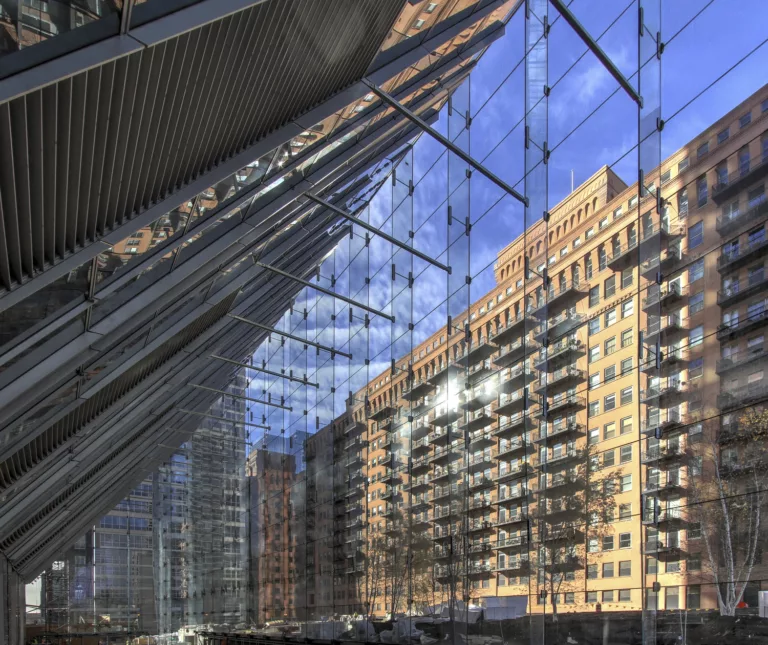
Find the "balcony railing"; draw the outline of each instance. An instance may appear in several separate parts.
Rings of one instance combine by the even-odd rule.
[[[745,211],[741,211],[731,214],[721,216],[717,218],[716,229],[722,236],[727,236],[743,226],[757,221],[768,215],[768,200],[763,200],[761,203],[757,204]]]
[[[720,342],[734,339],[749,333],[765,325],[768,321],[768,308],[736,322],[724,323],[718,326],[717,337]]]
[[[712,198],[715,203],[720,204],[736,194],[747,183],[752,183],[757,181],[768,173],[768,156],[763,154],[751,158],[746,162],[739,161],[739,168],[735,171],[721,178],[712,188]]]
[[[665,288],[660,289],[644,298],[642,302],[642,309],[646,311],[655,307],[658,307],[662,311],[670,308],[675,304],[682,306],[683,299],[688,295],[688,286],[682,287],[677,282],[673,282]]]
[[[747,264],[752,260],[763,254],[768,246],[768,235],[744,244],[739,244],[738,248],[731,247],[728,251],[723,252],[718,258],[717,267],[719,272],[727,272],[732,271]]]
[[[759,293],[768,287],[768,275],[763,271],[754,273],[750,276],[731,283],[722,290],[718,291],[718,305],[724,308],[730,307],[738,302],[742,301]]]
[[[538,314],[546,307],[552,307],[563,306],[566,301],[572,301],[577,300],[586,295],[589,288],[589,284],[585,282],[575,281],[565,281],[564,283],[550,286],[545,295],[535,306],[534,309]]]
[[[719,374],[750,364],[768,357],[768,354],[763,347],[758,347],[751,349],[743,349],[717,361],[716,368],[716,372]]]

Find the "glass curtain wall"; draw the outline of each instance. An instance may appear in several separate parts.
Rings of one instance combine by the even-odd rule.
[[[310,281],[323,289],[306,289],[276,325],[300,340],[274,334],[254,355],[258,393],[291,409],[272,408],[250,431],[255,470],[251,501],[252,575],[249,621],[255,630],[310,638],[402,642],[425,634],[454,642],[480,635],[534,642],[685,642],[732,629],[744,639],[759,634],[759,606],[766,593],[766,379],[764,372],[766,207],[764,170],[767,151],[764,35],[753,25],[766,15],[761,3],[636,1],[580,4],[527,0],[511,15],[505,32],[452,93],[431,126],[454,146],[451,150],[425,133],[383,167],[379,191],[345,205],[359,217]]]

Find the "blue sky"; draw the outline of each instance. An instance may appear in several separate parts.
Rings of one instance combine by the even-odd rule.
[[[399,250],[394,259],[399,276],[391,282],[392,246],[377,237],[366,250],[360,235],[343,242],[323,266],[321,284],[329,288],[332,273],[337,291],[396,315],[397,326],[373,315],[368,329],[356,318],[350,326],[348,306],[312,292],[302,294],[296,308],[312,310],[306,324],[297,313],[284,319],[292,330],[353,353],[353,361],[330,359],[288,344],[280,353],[273,344],[256,352],[257,361],[269,354],[271,366],[306,371],[322,385],[318,390],[271,383],[268,390],[289,396],[301,414],[271,413],[269,425],[314,430],[314,417],[319,415],[321,426],[341,411],[348,390],[357,390],[426,337],[444,325],[449,308],[455,314],[494,286],[493,265],[497,252],[524,231],[526,217],[521,205],[477,173],[462,184],[464,164],[450,162],[440,144],[423,135],[400,166],[395,188],[388,180],[371,203],[368,221],[405,241],[412,227],[415,247],[455,268],[453,277]],[[768,45],[764,45],[768,20],[768,5],[762,0],[664,0],[661,15],[662,39],[666,45],[661,64],[661,114],[666,123],[661,138],[660,159],[664,159],[768,81]],[[550,5],[548,85],[552,88],[548,104],[548,205],[553,206],[570,193],[572,171],[576,186],[606,164],[631,184],[637,177],[637,107],[562,19],[558,21]],[[524,23],[522,11],[510,20],[505,36],[492,45],[455,97],[454,106],[467,105],[473,121],[469,132],[459,134],[456,142],[522,193],[524,168]],[[574,0],[571,9],[632,84],[636,87],[637,53],[637,2]],[[448,176],[454,192],[450,200],[455,217],[472,219],[471,237],[447,240]],[[445,108],[435,126],[443,134],[455,139],[462,123],[458,108],[450,119]],[[417,189],[409,199],[405,183],[411,173]],[[404,287],[409,270],[416,276],[413,292]],[[656,101],[648,87],[640,93]]]

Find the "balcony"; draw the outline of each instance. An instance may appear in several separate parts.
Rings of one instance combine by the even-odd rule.
[[[685,457],[685,452],[681,446],[676,444],[661,446],[662,445],[653,446],[642,452],[641,459],[641,463],[646,464],[659,464],[673,461],[677,461]]]
[[[684,493],[685,488],[680,479],[676,477],[677,478],[668,478],[663,484],[661,480],[662,479],[646,481],[644,488],[644,494],[656,496],[660,498],[674,496],[678,496]]]
[[[768,216],[768,200],[764,200],[745,211],[732,215],[717,217],[716,229],[721,236],[728,237],[744,226],[753,224]]]
[[[647,313],[664,314],[684,306],[688,295],[688,286],[682,287],[676,282],[673,282],[666,287],[648,295],[642,301],[642,309]]]
[[[361,450],[368,446],[368,441],[363,439],[359,437],[356,437],[345,441],[344,448],[346,451],[355,450]]]
[[[488,377],[497,374],[490,359],[484,359],[484,360],[471,366],[467,371],[465,375],[467,385],[473,387],[479,383],[487,379]]]
[[[576,328],[582,324],[586,318],[583,314],[576,313],[575,311],[568,311],[560,314],[540,324],[534,331],[534,338],[540,343],[544,343],[545,339],[551,340],[560,338],[564,336],[570,331]]]
[[[687,418],[676,409],[668,409],[665,413],[642,421],[641,426],[641,433],[645,435],[655,435],[658,430],[664,435],[680,430],[687,421]]]
[[[360,563],[349,566],[344,570],[347,575],[361,575],[365,574],[366,569],[364,563]]]
[[[503,497],[501,493],[494,503],[498,504],[509,503],[516,503],[529,496],[529,490],[524,486],[519,485],[510,489]]]
[[[382,421],[391,417],[396,413],[396,408],[393,406],[388,404],[384,404],[376,408],[372,407],[368,415],[368,418],[377,422]]]
[[[564,496],[557,499],[548,499],[540,501],[540,507],[543,511],[542,520],[548,523],[561,524],[565,522],[570,522],[583,519],[586,513],[584,504],[568,496]]]
[[[526,314],[520,314],[515,318],[510,319],[506,324],[498,329],[495,333],[490,336],[490,340],[498,346],[505,345],[515,340],[520,336],[524,334],[526,329],[530,329],[538,323],[531,315],[532,309]]]
[[[553,371],[565,364],[573,362],[574,360],[585,353],[585,345],[579,340],[568,338],[564,338],[549,346],[549,348],[542,348],[535,362],[535,366],[537,370]]]
[[[647,280],[653,280],[658,272],[663,276],[670,274],[678,267],[686,262],[687,257],[678,247],[671,247],[661,252],[661,254],[653,254],[648,258],[642,261],[640,265],[640,275]]]
[[[539,344],[527,337],[521,337],[510,345],[502,347],[497,357],[492,360],[496,367],[503,368],[516,364],[539,348]]]
[[[486,430],[478,431],[471,434],[469,439],[470,439],[469,445],[471,451],[477,450],[492,446],[496,443],[495,439],[491,432]]]
[[[584,431],[584,425],[573,421],[556,424],[546,424],[542,427],[540,432],[533,439],[534,443],[543,444],[552,441],[563,441],[567,437],[573,437],[582,435]]]
[[[428,434],[427,440],[433,444],[444,444],[451,441],[447,439],[450,433],[453,440],[459,437],[449,430],[446,426],[445,428],[440,428]]]
[[[491,564],[487,563],[471,563],[468,568],[467,574],[471,576],[478,576],[491,575],[494,571]]]
[[[489,495],[479,497],[470,499],[468,504],[467,513],[473,513],[490,509],[493,501],[491,495]]]
[[[578,451],[574,448],[570,448],[547,455],[545,459],[537,459],[534,465],[537,469],[561,466],[561,465],[575,461],[581,457],[585,456],[583,452]]]
[[[548,311],[555,311],[567,308],[574,304],[587,295],[589,288],[588,282],[566,281],[563,284],[550,286],[546,293],[546,297],[533,307],[533,311],[540,319]]]
[[[498,451],[496,455],[496,459],[507,459],[526,453],[530,443],[524,441],[519,438],[516,438],[511,441],[501,440]]]
[[[618,247],[614,247],[611,254],[608,257],[607,264],[610,269],[617,272],[636,265],[638,257],[637,246],[637,241],[636,237],[627,243]]]
[[[642,253],[644,257],[651,253],[658,255],[655,251],[667,247],[669,243],[680,239],[685,236],[686,228],[684,224],[671,224],[667,222],[653,222],[643,227],[642,238],[640,245],[646,249]],[[658,243],[658,247],[654,246]]]
[[[567,542],[576,543],[583,540],[583,532],[577,528],[570,526],[562,526],[552,525],[550,528],[545,525],[540,535],[540,540],[546,543]]]
[[[452,549],[448,546],[435,546],[433,549],[433,556],[435,560],[446,559],[452,557],[453,553]],[[437,576],[437,572],[441,565],[438,565],[435,569]]]
[[[463,353],[455,359],[454,364],[462,368],[466,368],[480,361],[487,359],[498,350],[498,347],[494,344],[485,335],[476,342],[473,338],[469,346]]]
[[[449,364],[449,365],[438,368],[432,376],[427,379],[430,384],[436,386],[444,383],[449,380],[454,380],[461,375],[463,375],[465,371],[464,369],[454,364]]]
[[[652,509],[644,511],[642,519],[642,524],[651,525],[680,526],[686,523],[683,514],[683,508],[671,507],[664,509],[660,509],[657,516]]]
[[[400,474],[388,467],[378,481],[385,483],[393,484],[400,481]]]
[[[455,466],[448,467],[436,467],[431,480],[433,483],[446,482],[458,479],[461,471]]]
[[[508,437],[528,431],[535,427],[535,420],[529,415],[519,415],[500,423],[499,426],[492,430],[492,435],[500,437]]]
[[[468,547],[468,553],[490,553],[493,549],[493,543],[485,536],[481,536],[480,539],[473,540]]]
[[[748,243],[739,244],[738,248],[732,248],[728,251],[723,253],[718,257],[717,268],[720,273],[728,273],[743,267],[754,260],[765,255],[765,251],[768,246],[768,236],[765,236],[761,239],[756,239]]]
[[[737,322],[738,323],[731,322],[727,324],[722,324],[718,327],[717,334],[717,339],[721,342],[734,340],[750,333],[765,326],[768,321],[768,308],[762,311]]]
[[[467,471],[472,472],[489,468],[493,465],[494,456],[493,451],[489,450],[475,454],[469,455],[467,459]]]
[[[667,381],[656,386],[649,387],[640,391],[640,402],[646,404],[652,404],[660,408],[667,408],[678,404],[687,392],[687,385],[679,380],[667,379]]]
[[[540,488],[535,491],[535,494],[540,497],[544,497],[551,493],[561,496],[567,488],[569,492],[581,490],[585,487],[585,483],[584,479],[578,476],[568,475],[564,475],[560,473],[556,473],[550,477],[548,482],[546,482],[546,486]]]
[[[720,205],[734,196],[749,185],[760,180],[768,174],[768,156],[764,155],[751,158],[747,163],[740,163],[740,167],[735,171],[729,174],[712,187],[712,198],[715,203]]]
[[[462,488],[454,484],[455,485],[448,485],[441,487],[437,486],[429,497],[430,502],[438,502],[442,500],[446,500],[452,496],[457,496],[461,494]]]
[[[526,461],[517,461],[506,467],[500,466],[497,473],[493,476],[493,480],[497,483],[502,483],[521,477],[527,476],[528,470]]]
[[[681,317],[679,313],[675,313],[660,317],[656,320],[649,320],[646,331],[645,343],[651,345],[656,343],[657,337],[662,345],[668,344],[675,340],[688,331],[688,320]]]
[[[427,436],[431,428],[430,424],[426,418],[421,418],[411,424],[411,435],[413,439],[421,438]]]
[[[458,407],[446,406],[442,406],[435,411],[435,414],[431,421],[432,425],[440,427],[449,425],[463,416],[463,412]]]
[[[496,391],[490,387],[480,386],[480,387],[464,391],[462,394],[462,402],[460,406],[462,409],[472,412],[484,407],[496,399],[497,395]]]
[[[424,456],[417,458],[412,459],[411,466],[411,473],[414,475],[421,473],[430,469],[431,468],[431,464],[429,459],[429,455],[424,455]]]
[[[346,436],[350,438],[362,435],[369,429],[366,423],[358,421],[355,421],[346,427],[344,432]]]
[[[528,365],[522,364],[504,371],[500,375],[499,390],[500,392],[509,394],[521,389],[536,379],[536,374],[532,371]]]
[[[501,395],[498,403],[492,405],[492,412],[497,415],[508,416],[521,412],[526,409],[530,403],[533,403],[530,396],[526,398],[526,395],[517,393],[519,394],[513,395],[505,394]]]
[[[763,360],[768,356],[768,354],[763,347],[757,347],[751,350],[745,348],[732,354],[726,358],[718,360],[716,366],[716,373],[721,375],[747,366]]]
[[[494,486],[495,482],[490,478],[484,476],[482,477],[476,477],[472,479],[469,485],[469,490],[473,492],[492,488]]]
[[[450,463],[461,458],[463,450],[463,447],[454,447],[449,445],[448,446],[438,447],[429,457],[430,462],[436,465]]]
[[[428,530],[430,526],[430,521],[425,512],[424,513],[424,508],[420,505],[418,513],[414,512],[411,516],[411,530],[417,532],[422,532]]]
[[[586,401],[585,397],[574,394],[566,394],[564,395],[556,395],[541,414],[549,421],[555,416],[566,413],[570,413],[586,408]]]
[[[404,490],[410,491],[413,495],[421,491],[426,490],[431,484],[431,483],[428,477],[415,477],[417,478],[412,478],[410,482],[404,486]]]
[[[397,492],[396,489],[392,488],[391,486],[387,486],[380,494],[380,499],[389,500],[393,499],[393,497],[401,498],[401,493]]]
[[[678,371],[686,366],[688,362],[688,348],[676,349],[668,351],[661,350],[658,364],[652,355],[649,359],[640,366],[640,370],[647,374],[662,376],[666,376],[670,373]],[[649,354],[654,350],[650,349]]]
[[[717,406],[722,411],[727,411],[736,407],[748,406],[760,402],[768,397],[768,379],[764,378],[761,380],[739,388],[734,392],[723,392],[717,396]]]
[[[447,582],[454,579],[458,579],[462,576],[455,570],[455,567],[447,566],[436,566],[434,570],[435,574],[435,579],[442,582]],[[432,539],[440,539],[440,536],[436,536]],[[442,536],[443,539],[447,536]]]
[[[439,506],[434,508],[432,516],[432,522],[442,522],[450,520],[452,518],[456,518],[461,512],[459,505],[455,503],[441,507]]]
[[[436,402],[434,398],[429,396],[424,396],[423,398],[412,400],[409,411],[406,405],[403,409],[404,412],[409,412],[411,417],[416,418],[420,417],[430,410],[435,406]]]
[[[718,305],[722,308],[728,308],[760,293],[768,288],[768,277],[762,270],[747,278],[745,277],[738,281],[730,284],[727,288],[718,291]]]
[[[526,523],[528,520],[528,513],[501,513],[500,511],[499,515],[493,525],[498,528],[511,526],[517,524]],[[527,536],[521,536],[514,537],[503,541],[508,543],[503,546],[507,547],[520,546],[523,544],[527,543]]]
[[[674,545],[666,544],[659,540],[653,540],[643,543],[643,553],[646,555],[651,555],[655,556],[657,560],[664,561],[675,561],[684,559],[687,554],[679,545]]]
[[[419,456],[426,454],[431,450],[432,446],[425,436],[419,439],[412,442],[411,448],[411,452],[414,457]]]
[[[420,379],[422,380],[415,381],[409,388],[404,390],[401,396],[401,399],[411,402],[420,399],[434,391],[435,387],[428,379]]]
[[[497,540],[494,546],[494,549],[503,549],[510,548],[527,547],[528,543],[527,535],[517,535]],[[509,519],[516,518],[518,522],[527,522],[527,515],[514,515],[504,521],[504,525],[509,524]]]
[[[531,569],[529,560],[526,556],[525,558],[505,559],[503,563],[499,563],[495,569],[495,571],[502,572],[509,574],[526,574],[530,572]]]
[[[490,521],[478,520],[475,520],[468,522],[468,532],[489,531],[494,528],[492,523]]]
[[[553,394],[577,385],[586,380],[586,374],[584,371],[572,366],[567,366],[548,373],[542,373],[542,379],[534,386],[534,390],[541,394]]]
[[[468,415],[466,419],[459,423],[459,428],[469,431],[472,431],[484,428],[490,425],[494,422],[494,418],[484,410]]]
[[[430,508],[431,504],[426,494],[422,496],[412,500],[408,509],[412,517],[414,517],[421,512]]]

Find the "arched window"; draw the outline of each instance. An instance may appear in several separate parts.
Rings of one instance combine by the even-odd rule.
[[[585,276],[587,280],[591,279],[593,275],[593,267],[591,254],[585,257]]]
[[[578,285],[580,282],[580,268],[578,264],[574,264],[572,267],[572,281],[574,285]]]

